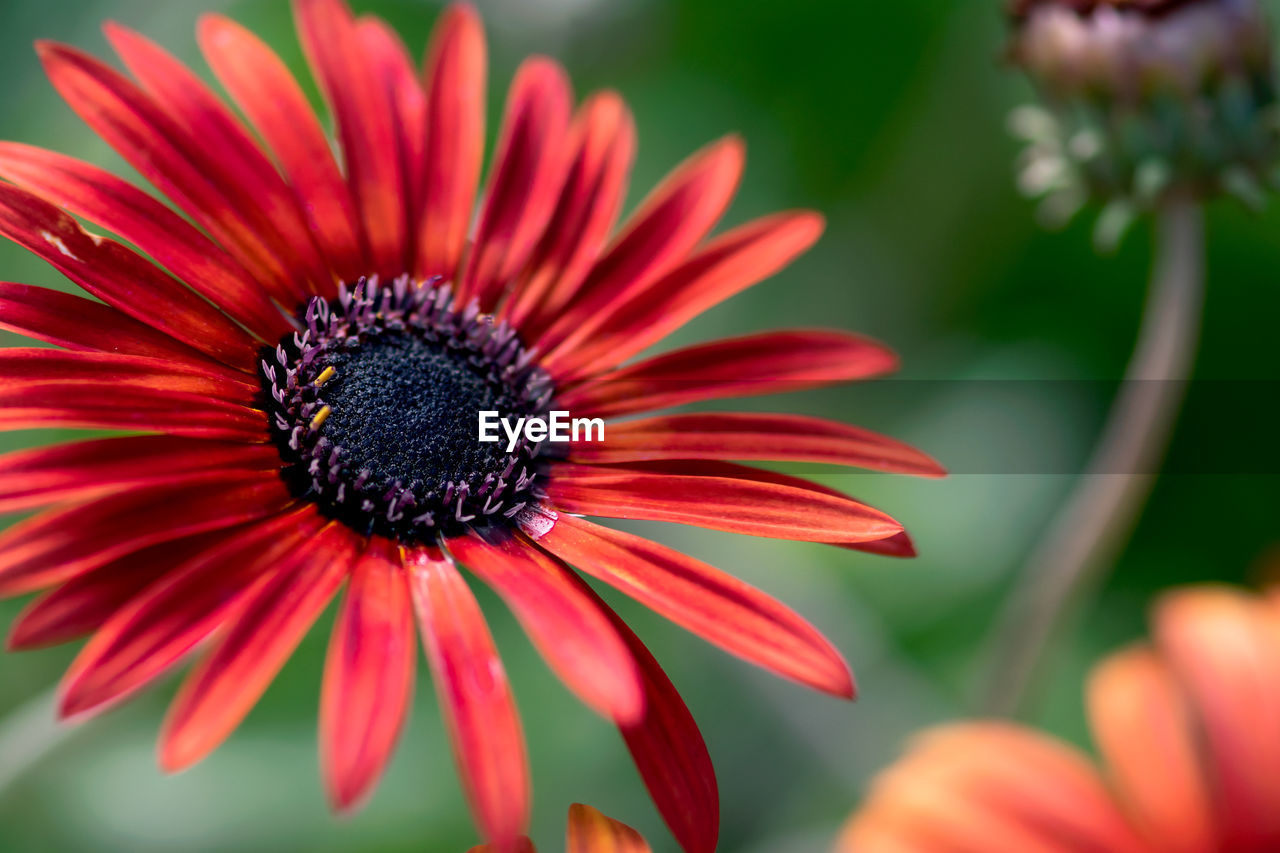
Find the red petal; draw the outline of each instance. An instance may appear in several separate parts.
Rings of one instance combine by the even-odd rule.
[[[468,4],[450,5],[437,23],[429,49],[424,78],[427,93],[423,197],[418,226],[418,252],[415,271],[419,279],[437,275],[454,281],[471,222],[484,151],[487,61],[485,39],[480,18]]]
[[[733,197],[742,171],[745,154],[742,141],[728,136],[692,156],[668,176],[631,217],[608,251],[593,268],[558,319],[540,338],[549,349],[571,334],[577,327],[611,305],[641,290],[679,264],[715,225]]]
[[[0,350],[0,375],[4,375],[7,383],[6,392],[11,392],[19,386],[30,388],[52,384],[72,384],[101,396],[108,396],[116,389],[134,389],[200,396],[251,406],[261,387],[244,373],[209,370],[203,367],[175,364],[163,359],[106,353],[74,352],[37,348],[13,347]]]
[[[0,281],[0,328],[76,351],[97,351],[151,357],[228,372],[230,368],[215,361],[149,325],[134,319],[111,306],[77,296],[45,288]]]
[[[837,650],[812,626],[792,610],[753,587],[709,565],[642,538],[603,527],[563,514],[551,530],[538,539],[539,545],[566,562],[616,588],[701,637],[731,653],[782,676],[835,695],[853,698],[855,690],[848,666]]]
[[[268,440],[264,413],[251,410],[241,404],[212,399],[206,396],[142,388],[112,387],[109,397],[86,395],[86,388],[73,382],[37,385],[0,385],[0,431],[52,427],[102,428],[166,433],[196,438],[262,443]]]
[[[827,543],[850,549],[883,556],[901,558],[913,558],[919,555],[910,536],[904,531],[898,535],[875,541],[860,543]]]
[[[645,287],[635,289],[581,322],[542,362],[545,368],[563,380],[589,375],[623,362],[657,342],[709,308],[781,270],[818,240],[825,224],[821,216],[811,212],[780,213],[760,219],[726,233],[676,269]]]
[[[604,441],[580,441],[570,445],[569,458],[573,462],[604,464],[679,459],[796,461],[845,465],[889,472],[927,476],[942,476],[946,473],[937,462],[914,448],[869,430],[819,418],[782,414],[711,413],[662,416],[611,424],[606,431]]]
[[[126,78],[93,57],[68,46],[42,42],[36,45],[51,81],[74,111],[146,178],[201,225],[251,273],[285,304],[306,298],[310,290],[283,259],[289,256],[265,210],[258,205],[254,193],[224,167],[220,157],[207,155],[200,143]]]
[[[63,717],[78,716],[116,703],[151,682],[181,660],[196,644],[216,628],[246,592],[253,588],[279,560],[289,560],[291,553],[319,528],[321,521],[310,507],[262,522],[226,542],[224,546],[194,559],[148,589],[106,623],[77,656],[63,680],[60,708]]]
[[[277,565],[260,585],[255,586],[220,631],[215,646],[187,678],[170,709],[160,741],[160,765],[167,772],[177,772],[203,759],[229,736],[257,702],[346,578],[359,549],[353,530],[333,522]]]
[[[732,338],[677,350],[596,377],[562,393],[556,401],[577,416],[610,417],[727,397],[739,397],[784,392],[873,377],[894,370],[898,362],[893,353],[875,341],[845,333],[819,330],[790,330]]]
[[[270,236],[279,255],[296,279],[309,282],[313,292],[326,292],[331,285],[331,276],[300,210],[299,203],[279,173],[224,102],[182,63],[145,37],[117,24],[109,23],[103,28],[111,45],[156,104],[186,132],[189,147],[202,153],[219,167],[218,185],[240,203],[252,204],[241,212],[253,212],[272,226]]]
[[[1114,655],[1094,669],[1089,681],[1088,702],[1090,722],[1098,747],[1110,769],[1110,778],[1121,802],[1156,850],[1172,853],[1192,853],[1220,849],[1213,824],[1213,795],[1200,761],[1200,745],[1188,701],[1169,669],[1149,648],[1137,648]]]
[[[415,644],[412,609],[401,558],[394,543],[375,536],[356,565],[330,643],[320,706],[320,741],[322,765],[331,803],[335,809],[346,811],[356,808],[377,782],[389,760],[406,717],[412,693],[415,670]]]
[[[190,474],[211,471],[269,471],[280,467],[279,455],[273,446],[211,442],[163,436],[130,436],[56,445],[15,452],[0,456],[0,512],[11,512],[61,501],[81,500],[100,492],[147,484],[161,484]]]
[[[404,204],[407,217],[407,240],[417,239],[413,227],[416,223],[415,213],[421,207],[421,190],[425,177],[426,96],[412,58],[398,34],[382,20],[373,16],[362,16],[358,21],[358,31],[368,61],[377,68],[395,113],[393,128],[404,181]],[[416,247],[409,245],[409,260],[416,252]]]
[[[592,807],[580,804],[575,804],[570,807],[566,844],[566,853],[651,853],[651,848],[635,830],[604,815]]]
[[[834,543],[867,542],[901,534],[903,527],[884,513],[844,497],[785,484],[723,476],[682,474],[632,468],[612,468],[559,464],[554,467],[546,490],[554,507],[565,512],[606,517],[666,521],[772,538]]]
[[[286,176],[329,262],[344,281],[354,281],[369,270],[360,227],[350,191],[341,174],[324,131],[304,92],[281,59],[262,41],[240,25],[220,15],[208,14],[199,20],[198,35],[201,50],[214,73],[268,145]]]
[[[147,546],[211,530],[222,529],[280,512],[294,500],[272,474],[218,473],[193,475],[159,485],[139,487],[80,506],[48,511],[9,527],[0,537],[0,595],[15,595],[49,586]]]
[[[240,366],[252,362],[258,346],[246,332],[202,299],[138,255],[115,242],[87,233],[72,217],[40,199],[11,185],[0,184],[0,234],[38,255],[81,287],[127,314],[228,364]]]
[[[524,266],[553,213],[567,163],[565,144],[571,100],[568,80],[560,67],[551,60],[537,57],[525,61],[517,72],[509,94],[503,128],[476,234],[459,293],[463,302],[478,299],[483,310],[491,310],[506,287]]]
[[[427,655],[433,672],[442,712],[450,730],[455,756],[469,803],[484,837],[501,848],[511,847],[528,828],[531,803],[530,777],[525,743],[515,702],[505,673],[480,608],[462,576],[437,549],[416,550],[406,561],[410,586]]]
[[[1167,594],[1156,608],[1155,623],[1157,640],[1201,724],[1197,737],[1204,763],[1203,769],[1215,789],[1222,835],[1222,850],[1271,850],[1280,845],[1280,778],[1274,770],[1280,763],[1280,627],[1273,612],[1257,597],[1227,588],[1204,587]]]
[[[749,481],[797,489],[845,501],[851,498],[844,493],[803,478],[791,476],[764,469],[715,460],[699,461],[677,461],[649,463],[632,463],[628,468],[644,472],[668,475],[724,478]],[[844,549],[900,558],[917,556],[914,544],[909,535],[904,531],[896,535],[878,540],[858,542],[827,541],[823,543]],[[855,501],[862,506],[870,506],[860,501]],[[878,512],[873,506],[868,508]]]
[[[10,181],[117,234],[166,267],[173,274],[266,341],[274,342],[288,328],[286,319],[261,287],[241,266],[193,226],[156,199],[118,177],[89,164],[36,147],[0,141],[0,174]]]
[[[637,720],[644,712],[643,697],[635,660],[618,634],[580,579],[558,562],[522,540],[511,539],[500,544],[491,544],[474,537],[461,537],[447,542],[451,553],[502,597],[551,668],[587,705],[617,722]]]
[[[585,277],[598,256],[620,211],[635,150],[635,128],[633,119],[623,100],[614,92],[603,92],[590,97],[580,108],[571,129],[567,149],[574,151],[557,207],[501,316],[515,327],[523,329],[526,340],[537,340],[541,330],[555,317]]]
[[[30,604],[13,623],[8,640],[9,650],[31,649],[63,643],[93,632],[158,579],[201,554],[214,549],[248,528],[240,528],[232,531],[221,531],[184,538],[135,551],[97,568],[78,575]]]
[[[645,785],[668,826],[686,853],[713,853],[718,843],[720,810],[718,788],[714,769],[704,741],[694,719],[675,688],[650,652],[617,614],[595,596],[627,644],[640,669],[645,698],[645,715],[635,724],[621,726],[621,731]]]
[[[376,273],[388,279],[408,271],[409,235],[405,193],[406,179],[398,149],[395,105],[374,63],[370,62],[353,17],[344,0],[294,0],[295,17],[299,34],[313,72],[333,112],[346,162],[348,178],[361,218]]]

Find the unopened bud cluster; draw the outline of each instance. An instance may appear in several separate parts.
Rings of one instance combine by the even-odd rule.
[[[1014,130],[1030,143],[1022,164],[1021,181],[1024,191],[1046,197],[1044,211],[1050,219],[1065,220],[1090,198],[1112,203],[1103,219],[1104,229],[1114,230],[1136,212],[1156,206],[1172,194],[1202,198],[1228,192],[1255,206],[1272,180],[1280,143],[1280,124],[1273,79],[1270,30],[1259,0],[1016,0],[1009,9],[1014,29],[1010,58],[1028,73],[1043,98],[1043,106],[1025,108],[1014,114]]]

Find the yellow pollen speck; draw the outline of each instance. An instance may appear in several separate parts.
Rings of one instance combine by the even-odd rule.
[[[336,374],[335,367],[329,366],[324,369],[317,377],[312,384],[318,388],[322,386]]]
[[[314,415],[310,422],[310,429],[315,430],[320,428],[330,415],[332,410],[330,406],[325,405]]]

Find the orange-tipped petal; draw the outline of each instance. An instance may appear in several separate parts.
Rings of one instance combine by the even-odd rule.
[[[588,805],[574,804],[570,807],[566,837],[566,853],[650,853],[651,849],[642,837],[632,828],[603,814]]]
[[[495,545],[472,536],[463,536],[446,543],[455,557],[503,598],[551,668],[589,707],[620,723],[635,722],[644,712],[644,697],[635,659],[586,586],[571,571],[532,545],[516,537]]]
[[[11,526],[0,535],[0,595],[20,594],[61,582],[144,547],[270,517],[295,502],[274,474],[230,471],[194,474],[180,480],[132,488],[85,504],[49,510]]]
[[[176,365],[161,359],[105,353],[68,352],[39,347],[5,347],[0,350],[0,374],[6,378],[6,392],[18,387],[43,388],[58,384],[70,384],[103,396],[110,394],[113,388],[155,391],[206,397],[215,400],[251,406],[259,390],[251,378],[241,372],[200,366]]]
[[[880,343],[847,333],[821,330],[786,330],[726,339],[669,352],[595,377],[563,392],[556,401],[577,416],[613,417],[728,397],[742,397],[792,391],[879,376],[896,369],[897,357]]]
[[[719,647],[778,674],[829,693],[852,698],[855,692],[850,670],[838,651],[811,625],[784,605],[749,585],[702,562],[642,538],[600,526],[572,516],[561,516],[552,529],[537,540],[540,546],[583,571],[611,585]]]
[[[546,492],[555,508],[571,513],[612,518],[665,521],[772,538],[829,543],[856,543],[888,538],[902,533],[903,527],[886,514],[851,499],[831,493],[760,479],[701,473],[694,467],[687,471],[561,464],[557,465]]]
[[[162,543],[129,553],[97,568],[79,574],[29,604],[13,622],[7,644],[9,650],[24,650],[60,644],[93,633],[156,581],[202,554],[212,551],[249,528],[242,527],[226,531],[202,534]]]
[[[42,42],[36,46],[51,82],[72,108],[146,178],[206,230],[243,265],[279,297],[305,298],[309,293],[304,280],[287,262],[291,254],[283,248],[267,212],[259,206],[253,193],[177,121],[125,77],[90,55],[64,45]]]
[[[720,814],[718,787],[713,764],[697,724],[672,683],[651,653],[619,616],[593,594],[627,644],[640,670],[645,699],[645,712],[641,719],[620,729],[638,771],[665,822],[686,853],[714,853],[718,842]]]
[[[85,290],[123,312],[227,364],[241,367],[253,363],[258,346],[251,336],[197,294],[189,290],[148,261],[118,243],[89,233],[71,216],[42,199],[8,184],[0,184],[0,234],[36,254]]]
[[[159,358],[186,365],[217,366],[217,362],[147,323],[134,318],[109,305],[51,289],[9,282],[0,282],[0,328],[71,350],[109,352]]]
[[[119,24],[109,23],[103,28],[110,43],[153,102],[184,131],[187,149],[200,152],[218,171],[212,173],[220,189],[231,197],[243,213],[253,213],[258,222],[270,223],[272,247],[294,280],[307,283],[307,290],[322,293],[329,283],[329,273],[296,199],[275,167],[223,101],[187,67],[154,42]]]
[[[99,711],[146,686],[184,658],[196,645],[218,627],[234,608],[277,564],[291,562],[292,551],[322,524],[312,507],[308,507],[261,523],[230,540],[222,547],[195,558],[160,581],[109,620],[82,650],[66,673],[61,686],[60,713],[66,718]]]
[[[405,565],[426,653],[433,673],[443,715],[450,730],[455,756],[468,800],[484,836],[499,849],[509,849],[528,828],[531,804],[531,787],[525,743],[513,695],[483,615],[468,586],[453,564],[436,549],[421,548],[408,556]]]
[[[371,539],[355,566],[331,638],[325,671],[320,710],[320,737],[321,763],[331,804],[341,812],[357,808],[375,786],[393,752],[408,711],[414,681],[416,656],[412,606],[397,545],[378,537]]]
[[[358,551],[354,534],[347,527],[333,523],[313,536],[253,590],[219,634],[216,644],[187,678],[170,709],[160,740],[160,767],[171,773],[184,769],[203,759],[230,735],[257,702],[342,584]]]
[[[368,14],[357,19],[357,33],[362,43],[366,60],[373,65],[389,94],[390,105],[394,113],[395,155],[400,158],[403,181],[403,204],[406,216],[406,247],[405,270],[409,269],[416,253],[416,213],[421,205],[421,191],[425,174],[426,97],[413,60],[400,36],[384,20]]]
[[[396,106],[376,63],[370,62],[354,16],[343,0],[294,0],[295,17],[301,42],[315,76],[333,112],[346,164],[348,180],[362,221],[366,243],[370,249],[373,271],[387,279],[405,272],[410,244],[406,200],[406,178],[397,143]]]
[[[541,336],[547,349],[554,346],[603,309],[640,290],[682,262],[722,216],[737,189],[746,156],[742,140],[731,136],[716,142],[691,156],[664,180],[629,219],[624,228],[569,301],[557,321]]]
[[[577,111],[570,134],[571,161],[554,215],[517,284],[510,300],[501,307],[500,316],[525,332],[526,339],[537,340],[540,331],[557,316],[595,262],[620,211],[636,146],[635,122],[622,98],[614,92],[602,92],[587,99]]]
[[[269,439],[263,428],[263,413],[241,403],[215,399],[208,396],[140,385],[114,384],[106,396],[91,382],[77,382],[0,384],[0,431],[55,427],[115,429],[137,432],[159,433],[203,439],[232,440],[248,444],[259,443]]]
[[[363,234],[351,193],[336,162],[326,134],[300,85],[279,56],[256,36],[230,19],[209,13],[198,21],[198,44],[215,75],[268,145],[293,189],[327,259],[344,281],[353,281],[368,271],[367,251],[362,242]]]
[[[487,56],[483,27],[477,12],[467,3],[452,4],[442,15],[433,33],[425,68],[426,118],[422,204],[418,217],[416,276],[424,279],[437,274],[454,281],[471,224],[483,157],[486,100]]]
[[[814,462],[858,467],[887,472],[926,476],[944,476],[945,470],[931,457],[895,439],[861,428],[819,418],[784,414],[703,413],[661,416],[610,424],[602,441],[579,441],[570,445],[568,458],[575,462],[607,464],[669,460],[742,460]]]
[[[10,142],[0,142],[0,176],[117,234],[166,267],[174,275],[266,341],[274,341],[287,329],[287,321],[271,301],[268,292],[216,244],[167,206],[131,184],[95,166],[41,148]]]
[[[543,365],[554,374],[569,379],[591,374],[615,366],[648,348],[708,309],[781,270],[816,241],[824,228],[824,219],[816,213],[805,211],[774,214],[739,227],[716,239],[670,273],[644,287],[636,289],[587,318],[547,356]]]
[[[491,311],[506,286],[523,267],[544,230],[555,207],[567,162],[565,147],[571,101],[568,78],[557,63],[539,56],[523,62],[510,89],[504,124],[479,221],[459,293],[463,303],[476,298],[484,311]]]
[[[158,484],[191,474],[214,471],[270,471],[279,468],[279,454],[272,446],[204,441],[165,436],[128,436],[53,445],[0,455],[0,512],[10,512],[83,498],[99,493],[131,486]]]

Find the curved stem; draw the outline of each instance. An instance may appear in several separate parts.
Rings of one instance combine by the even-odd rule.
[[[1157,255],[1141,331],[1118,396],[1085,474],[1031,557],[991,635],[990,656],[993,661],[984,696],[984,711],[1008,716],[1019,711],[1034,680],[1037,665],[1076,603],[1105,576],[1105,571],[1131,533],[1155,481],[1156,472],[1168,446],[1189,379],[1199,335],[1204,276],[1204,241],[1202,211],[1193,201],[1172,201],[1158,214]]]

